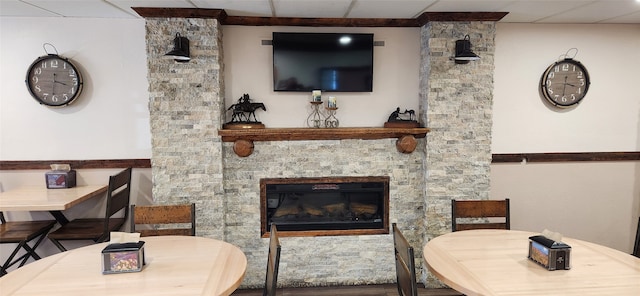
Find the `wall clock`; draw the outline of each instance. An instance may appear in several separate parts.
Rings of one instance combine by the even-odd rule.
[[[31,95],[40,103],[48,106],[59,107],[66,106],[74,102],[79,96],[83,88],[83,81],[81,73],[76,65],[70,60],[55,54],[47,54],[49,55],[39,57],[29,66],[26,77],[26,85]]]
[[[590,83],[589,75],[584,65],[578,61],[571,58],[564,58],[550,65],[544,72],[541,78],[539,87],[541,92],[546,100],[555,107],[564,108],[572,107],[579,103],[586,96]]]

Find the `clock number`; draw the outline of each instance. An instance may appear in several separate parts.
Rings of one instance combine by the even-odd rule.
[[[47,64],[46,61],[43,61],[41,64],[40,68],[42,69],[46,69],[47,68]]]
[[[39,92],[43,92],[42,91],[39,85],[35,85],[35,89]]]
[[[33,76],[31,79],[34,84],[37,84],[39,80],[38,76]]]
[[[562,64],[562,71],[569,71],[569,64]]]
[[[34,75],[41,75],[42,71],[42,68],[36,68],[34,72]]]
[[[51,60],[50,64],[51,68],[58,68],[58,60],[54,60],[56,59],[52,60]]]

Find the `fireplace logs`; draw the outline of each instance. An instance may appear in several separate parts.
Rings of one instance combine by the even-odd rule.
[[[388,233],[388,177],[332,177],[328,178],[263,179],[261,181],[261,222],[263,235],[268,235],[268,226],[272,223],[277,223],[280,234],[292,236],[339,235],[358,234],[375,234]]]

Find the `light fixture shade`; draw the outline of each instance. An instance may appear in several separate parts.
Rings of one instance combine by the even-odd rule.
[[[182,37],[179,33],[176,33],[176,37],[174,39],[174,49],[164,55],[166,56],[164,57],[173,59],[178,62],[187,62],[190,60],[189,41],[186,37]]]
[[[456,42],[455,55],[454,60],[456,64],[466,64],[470,61],[478,60],[481,58],[471,51],[471,44],[469,38],[467,34],[463,40],[457,40]]]

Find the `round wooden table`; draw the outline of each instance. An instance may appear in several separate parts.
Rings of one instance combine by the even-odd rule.
[[[454,289],[467,295],[627,295],[640,295],[640,258],[603,246],[575,239],[563,238],[563,242],[571,246],[570,270],[559,270],[549,271],[527,258],[529,237],[537,233],[511,230],[468,230],[449,233],[430,240],[424,247],[423,254],[428,269],[444,283]]]
[[[158,236],[156,237],[143,237],[146,263],[142,271],[137,272],[103,275],[101,251],[108,243],[102,243],[76,249],[50,256],[26,265],[0,278],[0,292],[3,296],[16,295],[52,296],[59,295],[106,296],[139,295],[230,295],[241,283],[245,274],[247,263],[246,255],[237,247],[222,241],[200,237],[188,236]]]

